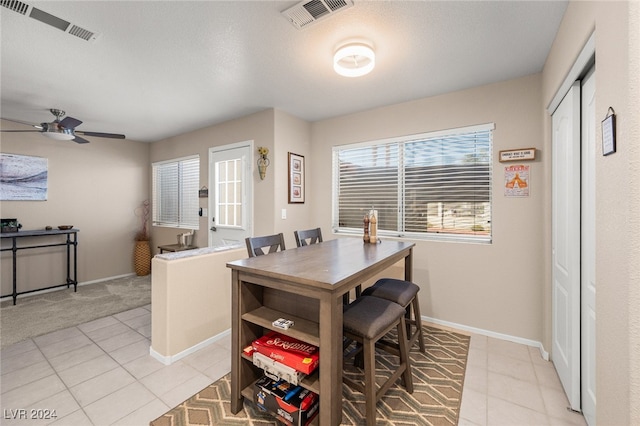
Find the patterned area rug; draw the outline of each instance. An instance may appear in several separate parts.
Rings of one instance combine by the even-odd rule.
[[[423,325],[425,333],[426,354],[422,354],[417,348],[417,343],[411,350],[414,390],[413,394],[408,394],[399,382],[386,393],[377,406],[377,425],[456,425],[458,421],[470,336]],[[234,416],[230,411],[230,373],[152,422],[150,426],[173,426],[254,425],[258,426],[279,424],[268,414],[259,411],[253,403],[245,400],[244,409]],[[363,395],[343,385],[343,412],[342,425],[364,425],[365,402]],[[378,373],[381,377],[393,368],[398,359],[381,351],[376,357]],[[345,366],[346,373],[356,378],[361,372],[358,368]]]

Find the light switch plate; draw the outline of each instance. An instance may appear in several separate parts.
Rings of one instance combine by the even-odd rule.
[[[287,211],[286,209],[282,209],[281,214],[281,218],[283,219],[287,219]]]

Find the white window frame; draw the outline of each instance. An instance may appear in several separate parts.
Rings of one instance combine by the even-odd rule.
[[[493,174],[492,160],[494,123],[487,123],[478,125],[372,141],[338,146],[333,146],[332,223],[334,233],[355,234],[363,234],[362,222],[356,224],[352,217],[347,226],[339,224],[340,163],[339,154],[344,151],[362,148],[377,147],[384,151],[390,164],[397,160],[397,178],[393,173],[383,174],[382,179],[387,178],[387,184],[397,188],[386,193],[386,198],[392,205],[397,202],[397,224],[393,225],[393,230],[387,221],[386,229],[378,228],[378,236],[433,240],[479,243],[491,243],[492,237],[492,226],[491,222],[493,203],[492,196]],[[488,167],[488,188],[486,184],[482,191],[488,191],[488,200],[483,203],[489,206],[484,209],[488,218],[484,233],[433,232],[422,231],[418,232],[404,230],[411,228],[404,223],[406,215],[410,210],[406,189],[410,186],[405,175],[405,169],[409,160],[404,158],[404,147],[409,144],[422,141],[436,141],[458,136],[485,132],[489,134],[489,150],[485,167]],[[365,207],[378,209],[375,205]],[[366,209],[360,213],[363,217]],[[382,173],[386,167],[381,167]],[[369,171],[369,177],[373,174]],[[378,211],[379,216],[383,213]]]
[[[190,229],[199,230],[199,201],[198,197],[200,166],[200,159],[198,154],[169,160],[152,163],[152,226]],[[158,174],[161,170],[169,171],[176,166],[181,170],[185,167],[190,167],[186,176],[182,176],[182,171],[178,172],[176,179],[177,183],[176,194],[167,194],[166,189],[160,187],[161,183]],[[162,197],[175,197],[171,206],[168,211],[163,211],[163,202]],[[196,170],[191,169],[195,166]]]

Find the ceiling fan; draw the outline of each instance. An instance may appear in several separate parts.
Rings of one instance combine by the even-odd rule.
[[[77,143],[89,143],[89,140],[83,138],[77,135],[91,136],[107,138],[124,139],[126,135],[118,134],[84,131],[78,131],[74,129],[83,122],[73,117],[61,118],[65,115],[65,111],[58,109],[50,109],[50,111],[56,118],[53,122],[49,123],[33,124],[15,120],[5,119],[5,120],[27,125],[31,126],[39,130],[1,130],[1,132],[39,132],[48,137],[58,140],[72,140]]]

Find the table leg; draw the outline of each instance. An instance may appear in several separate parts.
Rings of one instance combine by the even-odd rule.
[[[66,234],[66,269],[67,275],[66,279],[67,285],[68,289],[71,283],[70,270],[70,246],[71,242],[70,238],[70,234]]]
[[[231,393],[230,397],[231,407],[231,413],[236,414],[243,408],[241,392],[242,390],[240,380],[241,374],[240,369],[241,359],[240,336],[241,315],[240,308],[240,299],[241,295],[240,286],[241,284],[236,270],[232,270],[232,302],[231,329],[232,333],[231,340]]]
[[[320,300],[320,317],[319,321],[320,345],[320,426],[331,426],[340,425],[342,418],[342,325],[343,317],[342,296],[336,297],[330,294],[324,294]]]
[[[17,297],[17,275],[16,277],[17,269],[16,265],[17,255],[17,242],[15,236],[12,239],[12,261],[13,261],[12,265],[13,291],[12,290],[13,305],[16,305]]]
[[[408,256],[405,257],[405,262],[404,267],[405,271],[405,280],[411,282],[413,281],[412,276],[413,269],[412,264],[412,256],[413,248],[411,248],[409,252]]]
[[[73,277],[74,283],[74,292],[77,292],[77,283],[78,285],[77,272],[77,233],[74,233],[74,243],[73,241],[74,249],[73,248],[74,256],[74,279]]]

